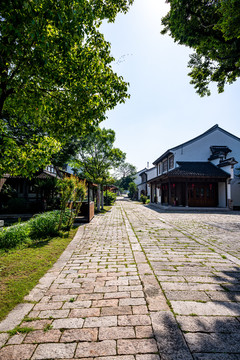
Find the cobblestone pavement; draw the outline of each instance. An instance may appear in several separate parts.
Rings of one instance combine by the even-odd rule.
[[[191,214],[172,214],[160,213],[150,208],[127,201],[118,201],[111,211],[104,215],[96,216],[91,223],[80,227],[76,236],[59,260],[25,299],[0,325],[0,360],[48,359],[115,360],[240,360],[240,273],[239,246],[238,242],[240,231],[237,215]],[[19,325],[34,329],[27,333],[18,333],[12,336],[7,331]]]

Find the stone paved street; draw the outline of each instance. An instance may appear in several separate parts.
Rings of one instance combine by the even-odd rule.
[[[25,299],[25,303],[19,305],[0,325],[0,360],[49,359],[118,360],[240,360],[240,230],[239,213],[222,214],[165,213],[152,207],[126,201],[118,201],[109,213],[95,217],[91,223],[80,227],[76,236],[59,260]],[[7,331],[19,325],[23,327],[29,327],[34,329],[27,333],[17,333],[11,337]]]

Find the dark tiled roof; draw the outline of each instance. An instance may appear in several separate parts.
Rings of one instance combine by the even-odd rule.
[[[229,152],[233,152],[232,151],[228,146],[210,146],[210,149],[212,153],[208,160],[211,160],[216,159],[222,157],[226,157],[226,156]]]
[[[179,176],[183,177],[190,176],[213,177],[217,177],[226,178],[230,177],[230,175],[226,173],[226,172],[209,162],[179,162],[181,161],[177,162],[179,166],[174,169],[173,170],[168,172],[168,176]]]
[[[222,152],[224,153],[228,153],[232,151],[228,146],[221,146],[215,145],[217,146],[210,146],[210,148],[213,154],[216,153]]]
[[[219,168],[230,165],[234,165],[238,163],[233,156],[232,158],[226,159],[222,161],[217,165]]]

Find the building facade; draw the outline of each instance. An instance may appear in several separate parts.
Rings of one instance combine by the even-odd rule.
[[[139,200],[142,194],[148,196],[150,199],[151,189],[150,184],[147,182],[149,181],[153,178],[155,178],[157,174],[157,170],[156,167],[153,167],[149,169],[147,168],[143,169],[139,174],[140,182],[139,181],[137,185],[138,187],[138,198]]]
[[[184,143],[168,150],[153,162],[156,170],[156,176],[147,180],[150,190],[150,201],[164,205],[192,207],[228,207],[237,209],[240,208],[240,192],[238,164],[240,161],[240,139],[216,125],[211,128],[199,136]]]

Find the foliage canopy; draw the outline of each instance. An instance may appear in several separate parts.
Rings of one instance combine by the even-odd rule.
[[[129,184],[134,181],[135,177],[136,179],[136,174],[137,170],[135,166],[127,162],[125,162],[121,164],[120,165],[117,169],[115,176],[121,178],[115,181],[115,182],[118,187],[123,190],[128,190]]]
[[[164,25],[163,34],[169,32],[173,39],[180,44],[188,46],[196,51],[191,55],[189,63],[191,82],[200,96],[210,95],[209,84],[216,81],[219,92],[223,92],[226,83],[232,84],[240,75],[240,0],[167,0],[171,7],[169,12],[162,20],[162,24]]]
[[[108,179],[110,176],[109,170],[114,168],[120,165],[125,158],[125,154],[118,148],[114,148],[115,134],[114,130],[102,128],[97,127],[94,132],[87,134],[81,138],[79,149],[79,158],[73,164],[79,176],[97,184],[104,184],[108,183]]]
[[[27,169],[28,174],[48,163],[51,156],[58,152],[61,146],[67,143],[69,136],[86,133],[91,127],[96,125],[106,117],[106,111],[111,109],[118,103],[124,102],[127,97],[127,84],[111,69],[111,62],[114,60],[110,53],[110,45],[99,31],[99,27],[103,19],[114,20],[118,12],[126,12],[134,0],[116,0],[104,2],[99,0],[11,0],[2,0],[0,4],[0,147],[1,155],[5,160],[0,169],[0,173],[25,174],[23,169]],[[24,129],[22,137],[16,136],[16,129]],[[38,161],[32,162],[34,155]],[[11,158],[19,159],[11,163]]]

